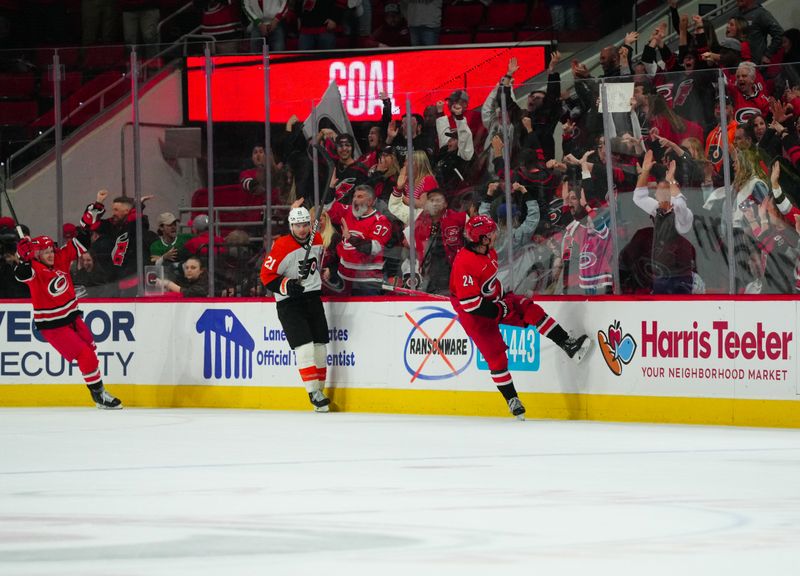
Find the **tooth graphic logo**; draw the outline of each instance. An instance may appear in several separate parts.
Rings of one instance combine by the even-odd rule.
[[[251,379],[253,375],[253,353],[255,346],[254,340],[231,310],[227,309],[219,310],[206,310],[201,316],[196,325],[197,332],[204,335],[203,359],[203,376],[207,379]]]
[[[607,336],[602,330],[598,331],[597,337],[600,349],[607,364],[610,370],[617,376],[621,375],[623,366],[629,364],[633,357],[637,348],[637,344],[633,337],[629,334],[622,336],[622,332],[619,321],[615,320],[613,324],[609,326]]]

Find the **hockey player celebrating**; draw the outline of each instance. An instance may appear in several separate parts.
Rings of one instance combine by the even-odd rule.
[[[34,323],[44,339],[52,345],[64,359],[70,362],[76,361],[97,408],[104,409],[122,409],[122,402],[104,389],[94,340],[91,332],[83,320],[70,274],[70,264],[87,251],[90,227],[101,217],[104,211],[103,204],[99,201],[88,206],[82,218],[77,236],[60,248],[47,236],[39,236],[32,239],[26,236],[19,240],[16,250],[21,262],[15,268],[16,279],[29,285],[34,312]]]
[[[293,204],[288,216],[290,234],[277,238],[260,271],[260,278],[263,284],[274,293],[278,316],[290,347],[294,350],[300,375],[315,411],[328,413],[330,401],[323,392],[327,375],[327,359],[328,327],[321,299],[321,287],[320,266],[323,250],[323,239],[318,233],[311,237],[311,218],[308,210],[301,206],[303,199]]]
[[[520,420],[524,420],[525,409],[518,396],[508,368],[507,347],[498,328],[499,324],[524,327],[535,326],[539,333],[547,337],[566,352],[569,357],[578,363],[584,358],[592,343],[586,334],[572,339],[563,328],[538,305],[531,300],[509,292],[504,293],[497,275],[498,269],[496,252],[494,248],[497,226],[488,215],[479,215],[471,218],[465,226],[466,245],[457,254],[453,264],[450,279],[451,302],[463,327],[485,358],[491,372],[492,379],[507,402],[510,412]]]

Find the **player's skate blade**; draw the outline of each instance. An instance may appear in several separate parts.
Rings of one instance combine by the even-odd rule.
[[[508,400],[508,404],[510,412],[514,416],[519,420],[524,421],[525,419],[525,409],[518,397],[515,397]]]
[[[314,407],[315,412],[329,412],[330,399],[326,397],[322,391],[317,390],[308,394],[311,402]]]
[[[97,390],[90,390],[92,398],[98,409],[109,410],[115,410],[123,408],[121,401],[106,391],[106,390],[103,386]]]
[[[587,355],[592,345],[592,341],[587,335],[583,335],[576,338],[569,338],[564,344],[563,349],[572,360],[576,363],[580,363]]]

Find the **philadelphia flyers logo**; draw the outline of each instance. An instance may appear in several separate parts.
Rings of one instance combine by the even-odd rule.
[[[722,147],[717,144],[713,144],[709,146],[707,155],[709,160],[713,164],[717,164],[721,162],[723,158],[723,154]]]
[[[51,279],[47,288],[49,294],[54,297],[64,294],[69,289],[69,279],[62,271],[58,271],[56,276]]]

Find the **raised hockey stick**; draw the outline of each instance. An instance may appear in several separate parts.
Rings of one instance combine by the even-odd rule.
[[[301,275],[300,279],[304,280],[310,275],[310,268],[308,264],[315,235],[318,231],[323,210],[330,191],[330,186],[326,186],[325,195],[320,198],[320,204],[315,207],[315,219],[312,226],[304,257],[301,268],[305,273]],[[327,178],[322,181],[329,183],[331,179],[332,174],[335,169],[335,165],[333,160],[327,152],[324,147],[319,144],[314,144],[314,146],[325,161],[327,170]]]
[[[407,288],[384,283],[382,286],[382,290],[404,296],[409,296],[447,301],[450,301],[449,297],[441,295],[428,293]]]
[[[12,203],[11,202],[7,191],[5,185],[2,185],[2,189],[5,196],[6,202],[12,217],[15,223],[15,227],[19,238],[21,239],[25,236],[21,227]]]

